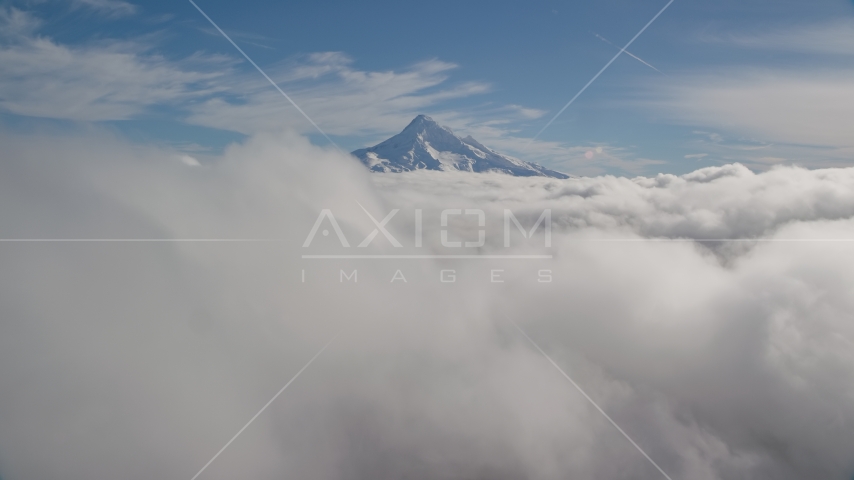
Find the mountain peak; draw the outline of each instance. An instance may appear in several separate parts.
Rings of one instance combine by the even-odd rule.
[[[482,145],[470,135],[464,138],[457,137],[451,129],[440,125],[428,116],[422,114],[417,116],[406,126],[402,132],[373,147],[357,150],[352,153],[374,172],[401,172],[417,170],[465,171],[474,172],[494,172],[520,176],[543,176],[555,178],[569,178],[565,174],[547,169],[541,166],[500,154]]]
[[[432,118],[428,116],[423,114],[420,114],[415,117],[411,123],[422,122],[434,124],[436,124],[436,123]]]
[[[429,130],[446,130],[450,132],[450,130],[446,127],[441,126],[430,117],[426,115],[420,114],[413,119],[404,129],[401,133],[407,132]]]

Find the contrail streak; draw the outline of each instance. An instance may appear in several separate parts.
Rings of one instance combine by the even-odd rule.
[[[535,140],[580,96],[605,70],[631,45],[675,0],[671,0],[632,38],[632,39],[582,88],[544,127],[531,139],[531,141]]]
[[[624,53],[628,55],[661,74],[667,76],[666,74],[650,64],[639,57],[633,54],[626,49]],[[595,36],[605,42],[619,49],[620,47],[614,44],[602,36],[598,34],[594,33]]]

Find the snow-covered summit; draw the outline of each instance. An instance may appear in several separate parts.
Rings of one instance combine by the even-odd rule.
[[[484,172],[496,172],[519,176],[543,176],[555,178],[569,178],[565,174],[550,170],[537,164],[524,161],[498,153],[484,146],[471,137],[461,138],[454,134],[449,128],[441,126],[426,115],[418,115],[402,132],[373,147],[357,150],[352,153],[374,172],[400,172],[425,169],[430,170]]]

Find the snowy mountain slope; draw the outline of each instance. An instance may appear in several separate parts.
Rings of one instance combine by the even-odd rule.
[[[500,154],[482,145],[470,136],[463,138],[458,137],[449,129],[440,125],[425,115],[419,115],[400,133],[379,144],[369,148],[357,150],[352,153],[374,172],[400,172],[424,169],[430,170],[484,172],[498,172],[518,176],[543,176],[555,178],[570,178],[565,174],[548,169],[539,165]]]

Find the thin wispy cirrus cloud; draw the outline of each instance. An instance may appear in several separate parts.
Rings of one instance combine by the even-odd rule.
[[[121,40],[99,39],[91,43],[65,44],[39,32],[43,23],[34,14],[9,6],[0,12],[6,34],[0,47],[0,59],[5,67],[0,74],[0,108],[10,113],[27,116],[90,122],[118,121],[136,118],[158,108],[168,108],[174,118],[189,124],[250,135],[261,132],[288,129],[309,134],[313,128],[254,71],[240,68],[241,60],[230,53],[198,53],[178,59],[161,54],[156,39],[141,37]],[[455,81],[452,76],[458,65],[435,58],[419,61],[402,68],[379,71],[359,70],[354,59],[343,52],[316,52],[293,56],[263,68],[332,136],[350,137],[349,147],[356,148],[381,141],[405,126],[413,117],[426,111],[460,133],[471,134],[491,147],[531,160],[564,168],[580,167],[584,173],[599,173],[612,166],[634,174],[653,162],[633,159],[627,149],[605,146],[608,154],[597,154],[593,163],[584,154],[600,145],[580,146],[557,141],[530,141],[517,125],[540,119],[547,111],[516,104],[478,103],[477,98],[494,90],[487,81]],[[111,2],[95,3],[87,6],[107,12],[131,11]],[[464,110],[454,103],[459,101],[475,102]]]
[[[135,4],[122,0],[71,0],[72,8],[82,8],[89,9],[109,18],[117,18],[132,15],[138,12],[138,8]]]
[[[249,134],[286,128],[305,132],[305,121],[294,111],[281,103],[281,98],[254,72],[239,72],[233,67],[241,61],[229,55],[199,53],[179,59],[163,56],[149,38],[108,40],[71,45],[61,43],[38,32],[43,23],[36,15],[13,7],[0,9],[0,24],[4,33],[0,53],[4,68],[0,74],[0,108],[15,114],[56,119],[102,121],[130,119],[157,105],[171,107],[189,123]],[[268,68],[272,76],[284,85],[334,135],[348,135],[358,132],[389,132],[409,120],[409,116],[445,101],[487,92],[490,86],[482,82],[466,82],[449,87],[445,85],[455,65],[435,59],[419,62],[400,71],[369,72],[352,68],[353,60],[341,52],[322,52],[299,56]]]
[[[759,69],[748,67],[732,67],[723,71],[684,75],[680,83],[655,92],[661,97],[651,101],[652,105],[665,110],[674,117],[686,122],[714,127],[720,130],[741,131],[770,142],[831,147],[841,149],[854,147],[849,127],[854,121],[854,69],[820,69],[810,72],[794,71],[786,69]]]
[[[0,108],[15,114],[48,118],[89,121],[122,120],[132,118],[155,106],[170,106],[189,123],[248,134],[288,128],[303,132],[310,127],[296,111],[282,103],[281,97],[254,72],[238,72],[234,67],[239,61],[233,57],[199,53],[183,59],[171,59],[159,54],[149,39],[101,41],[90,44],[68,45],[36,33],[42,22],[30,13],[11,7],[0,11],[0,18],[6,34],[0,52],[4,68],[0,75]],[[334,135],[387,132],[399,127],[424,108],[431,108],[444,101],[478,94],[490,90],[487,83],[469,82],[446,88],[448,73],[455,65],[437,60],[427,60],[400,71],[371,72],[354,69],[350,58],[338,51],[305,55],[269,68],[271,75],[289,89],[293,96]]]
[[[214,81],[229,71],[231,60],[222,56],[194,55],[177,62],[169,59],[153,51],[152,45],[137,41],[101,41],[89,44],[67,45],[36,33],[41,21],[28,13],[14,8],[0,9],[0,25],[9,28],[0,48],[0,61],[3,65],[0,75],[0,108],[14,114],[37,117],[82,121],[101,121],[129,119],[144,112],[152,106],[183,102],[222,90]]]
[[[701,128],[714,134],[703,145],[724,161],[741,161],[761,169],[770,164],[789,163],[817,166],[849,165],[854,153],[854,141],[850,127],[854,122],[854,68],[848,59],[854,54],[854,20],[834,20],[800,26],[774,27],[750,33],[705,33],[698,35],[698,42],[725,48],[733,52],[733,61],[712,67],[696,68],[677,73],[675,82],[648,82],[636,103],[675,123]],[[786,55],[787,60],[757,64],[749,54],[746,58],[738,52],[761,52]]]
[[[790,25],[783,27],[775,27],[759,32],[706,32],[699,37],[705,42],[723,45],[734,45],[754,49],[829,55],[854,56],[854,19],[838,19],[821,23],[813,23],[802,25]]]
[[[339,51],[309,54],[277,66],[268,67],[264,70],[287,91],[289,95],[320,124],[324,130],[333,135],[384,134],[401,128],[423,109],[434,108],[448,100],[464,98],[488,92],[490,85],[482,82],[468,82],[447,86],[449,74],[457,65],[435,59],[419,62],[407,68],[397,71],[374,72],[359,70],[353,67],[354,60]],[[229,88],[230,95],[210,99],[191,107],[187,121],[191,123],[249,134],[262,131],[279,130],[286,127],[302,132],[309,132],[311,128],[298,112],[284,106],[282,97],[257,75],[232,77],[233,84]]]

